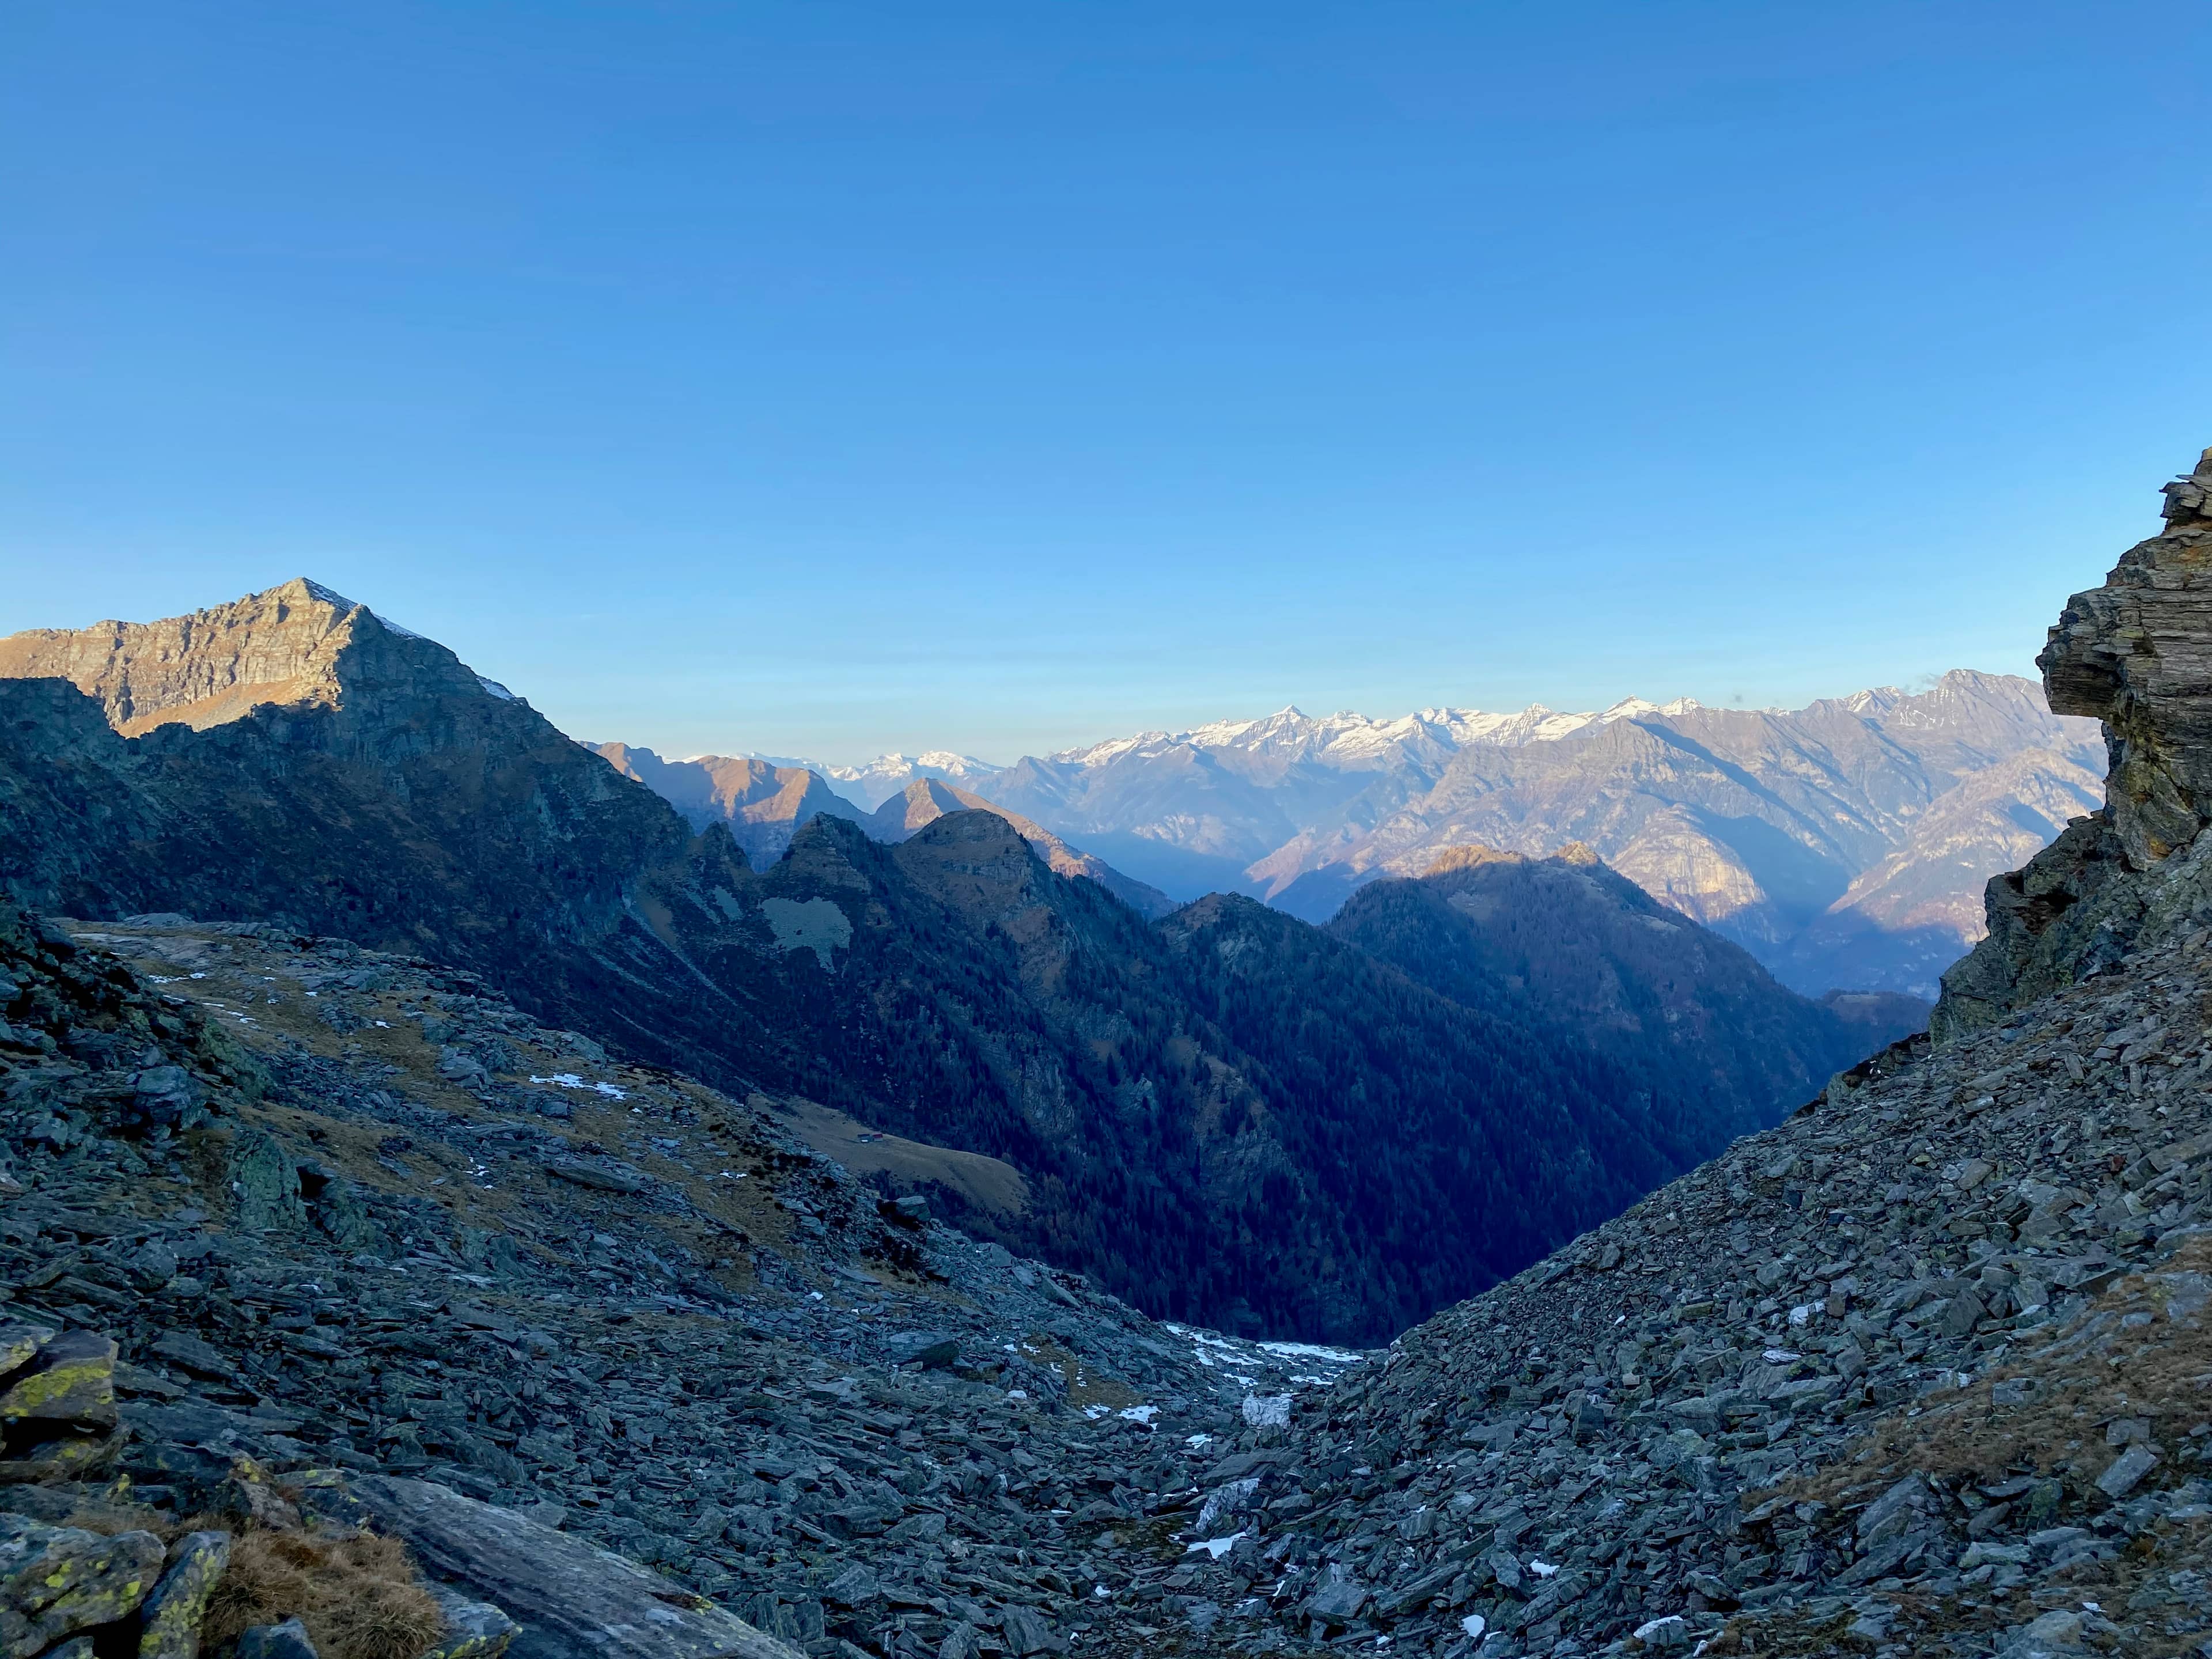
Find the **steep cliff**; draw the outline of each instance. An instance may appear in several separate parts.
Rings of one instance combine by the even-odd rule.
[[[1985,892],[1988,936],[1947,974],[1930,1030],[1942,1042],[1995,1024],[2036,998],[2113,966],[2128,950],[2157,943],[2212,905],[2212,839],[2199,835],[2212,813],[2212,450],[2189,476],[2165,485],[2164,530],[2126,551],[2103,586],[2070,599],[2038,660],[2054,713],[2095,717],[2105,722],[2108,754],[2105,806],[2071,823],[2056,842],[2018,871],[1992,878]]]

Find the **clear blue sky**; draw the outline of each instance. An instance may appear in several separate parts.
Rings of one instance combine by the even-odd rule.
[[[1275,707],[1598,706],[1630,693],[1781,703],[1965,665],[2025,672],[2058,605],[2154,525],[2155,487],[2212,439],[2212,137],[2201,94],[2212,15],[2200,3],[313,3],[14,0],[0,39],[0,629],[165,615],[308,573],[441,640],[586,738],[844,757],[929,744],[994,757]]]

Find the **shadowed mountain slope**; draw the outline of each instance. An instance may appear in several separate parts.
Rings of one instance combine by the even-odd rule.
[[[1604,1055],[1635,1081],[1657,1121],[1692,1139],[1722,1125],[1736,1133],[1766,1127],[1819,1090],[1832,1074],[1923,1024],[1927,1006],[1894,996],[1844,1015],[1783,988],[1746,951],[1664,906],[1577,846],[1545,860],[1469,847],[1445,852],[1423,878],[1382,880],[1357,890],[1325,931],[1395,966],[1437,994],[1528,1030],[1549,1032],[1561,1046]]]
[[[1157,889],[1124,875],[1105,861],[1072,847],[1036,823],[971,793],[937,779],[919,778],[860,822],[872,837],[886,842],[902,841],[946,814],[967,810],[993,812],[1013,826],[1054,871],[1066,877],[1092,879],[1146,918],[1156,919],[1176,908],[1175,902]]]

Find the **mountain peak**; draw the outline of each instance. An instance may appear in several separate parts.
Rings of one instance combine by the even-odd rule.
[[[456,695],[520,703],[507,688],[473,672],[447,648],[391,623],[304,575],[221,605],[143,624],[109,620],[80,629],[33,629],[0,638],[0,678],[64,678],[100,702],[111,726],[128,737],[170,723],[203,729],[242,719],[258,706],[344,708],[349,693],[370,682],[411,698]]]

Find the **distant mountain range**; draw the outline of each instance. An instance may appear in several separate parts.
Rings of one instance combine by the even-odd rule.
[[[0,889],[46,912],[103,917],[164,911],[345,938],[475,972],[545,1019],[730,1089],[799,1095],[899,1136],[1000,1158],[1021,1171],[1029,1198],[1017,1216],[969,1212],[948,1189],[932,1202],[975,1231],[1083,1270],[1152,1310],[1260,1333],[1371,1341],[1518,1268],[1784,1109],[1918,1017],[1903,1005],[1813,1006],[1777,984],[1744,954],[1582,860],[1465,865],[1418,883],[1379,874],[1370,898],[1328,931],[1243,896],[1212,896],[1151,921],[1156,902],[1040,824],[939,780],[911,778],[861,823],[829,809],[806,771],[744,758],[668,763],[640,750],[591,752],[445,648],[302,580],[180,618],[0,639]],[[787,836],[779,855],[755,860],[733,834]],[[1421,927],[1443,943],[1408,953]]]
[[[1006,819],[1058,874],[1096,880],[1140,914],[1154,919],[1176,908],[1176,902],[1157,889],[1133,879],[1028,819],[932,775],[919,775],[865,812],[853,799],[833,791],[819,773],[804,766],[752,757],[702,756],[670,763],[649,750],[616,742],[587,745],[625,775],[641,782],[674,806],[696,831],[720,823],[756,865],[774,863],[804,824],[819,814],[854,820],[877,841],[899,842],[948,812],[987,809]],[[886,768],[871,775],[880,781],[890,771]]]
[[[937,776],[1048,830],[1179,901],[1215,890],[1251,894],[1308,920],[1326,921],[1358,886],[1389,875],[1419,875],[1447,849],[1471,844],[1540,855],[1579,842],[1663,903],[1745,946],[1784,982],[1812,995],[1838,987],[1935,996],[1939,973],[1981,937],[1983,884],[2018,865],[2102,800],[2103,738],[2096,721],[2051,716],[2036,684],[2016,678],[1955,670],[1919,695],[1881,688],[1790,711],[1723,709],[1632,699],[1592,714],[1430,708],[1390,720],[1345,713],[1316,720],[1290,708],[1262,719],[1139,734],[998,768],[956,754],[894,757],[827,774],[832,785],[872,807],[918,776]]]

